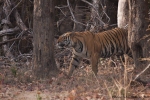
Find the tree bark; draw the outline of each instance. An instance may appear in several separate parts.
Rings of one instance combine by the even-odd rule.
[[[142,61],[139,59],[144,58],[150,57],[150,52],[149,54],[150,49],[150,45],[149,45],[150,43],[146,38],[144,39],[141,38],[145,37],[148,32],[148,30],[146,33],[146,31],[148,24],[146,20],[147,17],[148,19],[148,12],[147,5],[148,7],[148,2],[147,2],[143,0],[129,0],[129,21],[128,34],[129,32],[128,37],[129,45],[132,50],[133,57],[136,69],[135,70],[137,73],[146,67],[149,63],[149,61]]]
[[[56,74],[58,70],[55,63],[54,54],[54,7],[53,0],[34,0],[34,12],[33,29],[34,34],[33,37],[33,47],[34,45],[33,54],[33,64],[35,72],[35,76],[36,75],[38,79],[41,78],[46,78]]]
[[[127,0],[119,0],[118,5],[118,11],[117,15],[118,13],[117,17],[118,19],[117,20],[117,24],[119,28],[125,28],[125,27],[128,23],[128,17],[129,13],[128,15],[129,11],[128,13],[129,8],[128,10],[128,4]]]

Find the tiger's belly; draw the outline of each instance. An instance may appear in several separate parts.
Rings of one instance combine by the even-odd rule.
[[[81,51],[83,52],[77,52],[74,50],[73,49],[73,54],[80,57],[90,59],[90,54],[87,52]]]

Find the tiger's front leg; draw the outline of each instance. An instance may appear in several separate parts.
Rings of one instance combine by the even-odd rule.
[[[96,76],[98,72],[98,66],[99,54],[95,53],[94,53],[91,58],[92,71],[93,71]]]
[[[76,55],[73,55],[72,59],[70,63],[68,75],[69,77],[72,76],[73,72],[75,69],[76,68],[78,67],[82,59],[82,58]]]

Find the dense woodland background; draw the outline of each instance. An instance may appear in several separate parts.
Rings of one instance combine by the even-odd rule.
[[[45,88],[48,88],[48,91],[56,92],[65,91],[69,91],[69,93],[61,94],[64,95],[69,94],[67,96],[68,100],[82,100],[81,97],[83,97],[83,100],[91,100],[86,98],[97,98],[94,100],[103,99],[111,99],[117,97],[122,98],[126,97],[133,98],[146,98],[150,97],[149,90],[149,85],[150,81],[149,74],[149,60],[150,52],[149,54],[150,46],[149,36],[150,30],[149,24],[150,16],[149,18],[150,13],[149,12],[150,4],[149,0],[141,1],[140,0],[0,0],[0,61],[1,68],[0,75],[0,83],[3,87],[0,87],[4,94],[6,93],[6,85],[10,84],[26,90],[36,90],[37,87],[39,91],[45,90]],[[134,71],[129,71],[116,68],[112,68],[108,63],[108,59],[105,60],[101,59],[100,64],[100,72],[97,78],[93,76],[89,72],[89,67],[84,69],[79,69],[71,79],[66,79],[64,75],[57,70],[66,71],[69,65],[71,54],[71,50],[66,50],[62,51],[56,48],[54,44],[58,36],[66,32],[71,31],[91,31],[95,33],[122,26],[125,28],[128,28],[129,38],[129,44],[133,52],[133,60],[136,66],[135,68],[133,64],[128,66],[130,69],[134,68]],[[118,23],[118,13],[119,1],[121,2],[119,3],[125,5],[122,11],[126,14],[122,17],[126,18],[122,22]],[[143,80],[142,81],[140,77],[138,80],[142,83],[133,82],[133,86],[130,81],[136,79],[141,76]],[[46,92],[39,92],[36,99],[41,100],[42,96],[39,95]],[[89,66],[89,63],[86,59],[81,66]],[[119,66],[119,62],[115,61],[114,65]],[[53,99],[60,98],[58,93]],[[11,93],[14,96],[9,98],[15,98],[15,95]],[[146,76],[142,77],[144,72]],[[40,79],[46,79],[44,82]],[[53,78],[55,77],[57,72],[57,78]],[[23,88],[20,84],[24,84]],[[43,85],[47,86],[47,83],[49,87],[46,87]],[[4,95],[7,100],[8,97]],[[100,89],[100,88],[104,87],[106,88]],[[143,97],[138,95],[144,95]],[[45,100],[51,100],[50,98]],[[54,72],[52,74],[49,72]],[[1,96],[4,100],[3,96]],[[85,91],[90,90],[87,92]],[[53,97],[52,95],[49,96]]]
[[[99,9],[99,12],[95,12],[99,14],[99,18],[96,18],[102,21],[101,24],[98,20],[98,23],[93,23],[91,16],[91,9],[94,8],[87,3],[80,0],[69,0],[69,5],[73,11],[72,12],[74,13],[75,19],[72,19],[71,16],[72,16],[69,10],[69,7],[67,7],[67,0],[60,0],[62,1],[55,0],[54,3],[55,7],[54,16],[54,21],[55,35],[60,35],[66,32],[71,31],[81,31],[90,30],[90,27],[92,24],[94,28],[92,30],[96,32],[105,30],[110,27],[116,27],[117,25],[117,6],[118,1],[116,0],[102,0],[98,9]],[[7,6],[3,0],[1,0],[0,7],[1,7],[0,12],[1,12],[0,16],[1,24],[1,30],[3,30],[3,25],[5,24],[4,19],[6,19],[6,13],[8,13],[9,16],[8,17],[9,22],[8,29],[12,30],[13,31],[0,32],[4,34],[0,35],[3,36],[7,34],[9,35],[8,38],[11,39],[16,38],[22,31],[26,31],[27,30],[26,34],[24,32],[23,35],[31,35],[32,35],[33,27],[33,7],[34,5],[33,0],[15,0],[10,2],[6,0],[6,3],[8,3],[10,7],[10,8],[4,8],[5,4]],[[29,53],[32,49],[32,44],[31,39],[27,38],[29,39],[19,40],[20,41],[17,40],[14,44],[11,49],[11,51],[13,50],[17,52],[11,52],[17,54],[20,50],[20,53]],[[1,49],[1,54],[4,55],[6,54]],[[12,40],[13,41],[9,42],[10,46],[15,40]],[[22,20],[21,24],[16,22],[20,20]],[[19,20],[16,14],[15,16],[16,11],[17,11],[19,18]],[[8,9],[8,11],[6,12],[3,10],[7,10]],[[93,1],[87,1],[91,3]],[[97,17],[97,16],[98,15],[94,16]],[[3,43],[2,41],[1,45]]]

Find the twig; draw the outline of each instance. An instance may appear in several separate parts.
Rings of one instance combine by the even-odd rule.
[[[150,58],[141,58],[138,60],[143,61],[150,61]]]
[[[0,42],[0,46],[8,43],[14,41],[22,39],[23,38],[12,38],[14,39],[10,39],[6,41]],[[25,39],[30,38],[32,38],[32,36],[26,36]]]
[[[145,40],[146,38],[150,38],[150,34],[148,34],[144,36],[137,41],[138,44],[141,40]]]
[[[13,11],[22,1],[23,0],[20,0],[18,4],[17,2],[17,6],[16,4],[15,7],[12,8],[7,17],[11,16],[10,15]],[[12,4],[9,0],[10,6]]]
[[[67,4],[71,14],[74,20],[75,20],[75,17],[70,6],[69,0],[67,0]]]
[[[8,52],[12,49],[13,45],[17,42],[15,40],[11,45],[7,52]],[[25,31],[23,31],[20,33],[19,34],[17,37],[18,38],[23,35]]]
[[[110,100],[112,100],[112,94],[108,88],[108,87],[105,81],[104,80],[104,85],[107,91],[110,98]]]
[[[80,0],[88,4],[94,8],[95,8],[91,3],[85,0]]]
[[[106,6],[103,6],[101,1],[100,3],[103,10],[102,12],[103,12],[108,19],[107,23],[109,23],[110,19],[110,18],[106,12]],[[104,2],[105,2],[105,1],[104,0]],[[106,4],[105,3],[105,5],[106,5]],[[101,18],[102,18],[102,17],[101,16]]]
[[[22,56],[33,56],[33,54],[20,54],[22,55],[18,55],[17,59],[18,58]]]
[[[65,8],[69,6],[65,6],[61,7],[55,6],[55,8],[59,9],[64,16],[68,16],[61,10],[61,8]]]
[[[77,21],[75,18],[75,17],[72,10],[70,6],[69,0],[67,0],[67,3],[68,7],[73,19],[72,20],[76,23],[86,26],[87,26],[87,25]]]
[[[82,24],[81,25],[87,26],[87,25],[77,21],[78,20],[70,19],[73,21],[78,24]]]
[[[95,71],[92,71],[95,78],[98,84],[99,85],[100,85],[99,81],[95,73],[93,72]]]
[[[98,18],[97,19],[104,25],[106,24],[102,21],[100,16],[97,10],[94,5],[89,2],[85,0],[80,0],[88,4],[94,8],[93,10],[96,12]]]
[[[66,14],[63,18],[57,21],[57,26],[59,29],[59,27],[66,18],[67,17]]]

